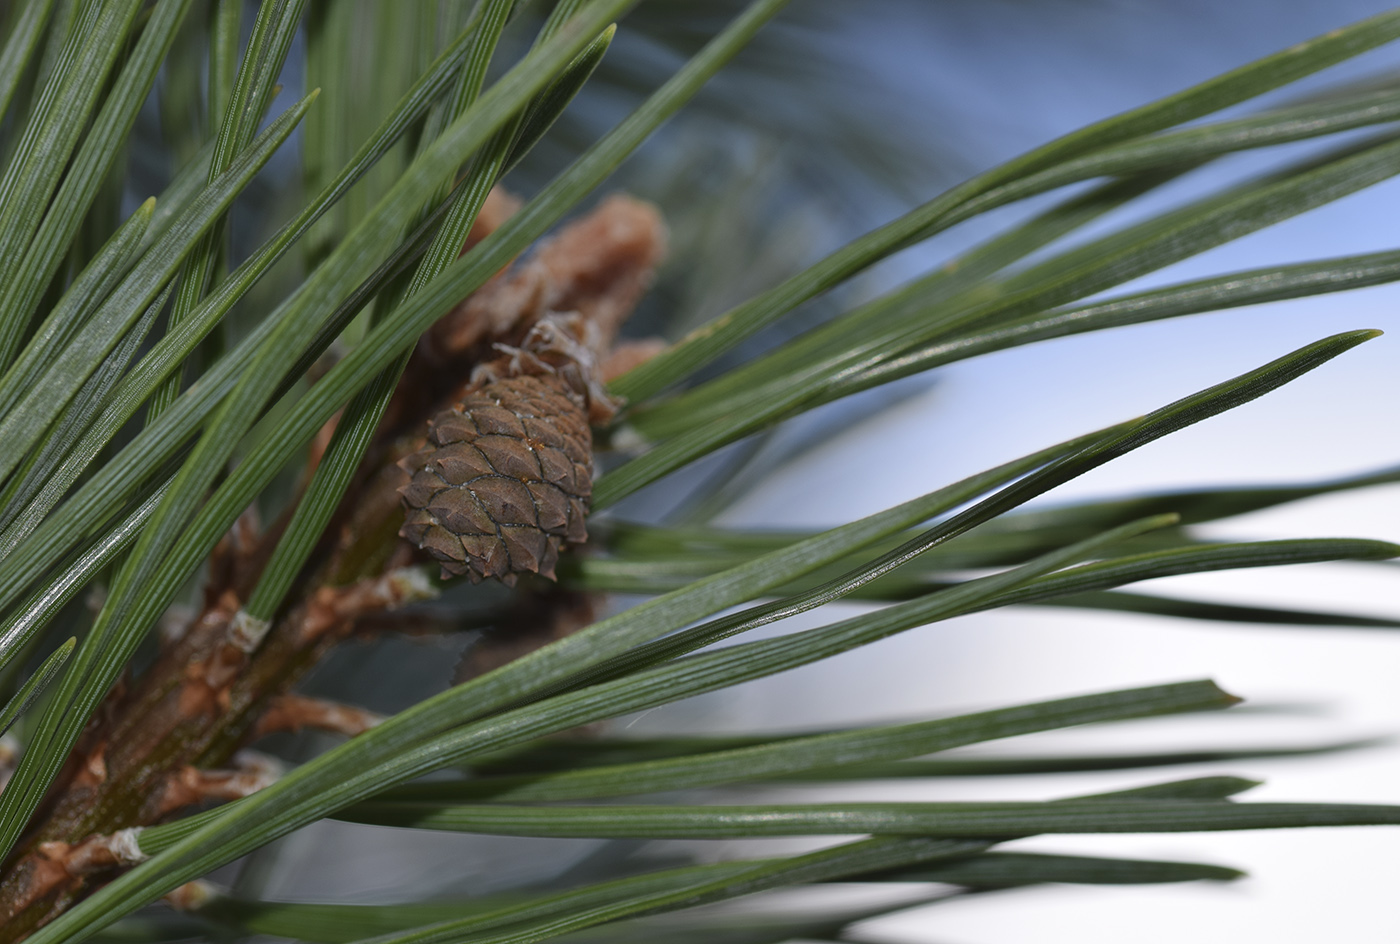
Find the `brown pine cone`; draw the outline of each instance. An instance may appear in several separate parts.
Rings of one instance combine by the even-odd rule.
[[[400,535],[440,561],[444,576],[468,574],[475,581],[494,576],[512,585],[518,573],[536,572],[552,579],[561,546],[586,541],[586,516],[591,495],[592,459],[591,436],[585,411],[561,377],[526,375],[490,382],[467,394],[459,408],[445,411],[430,421],[427,446],[400,463],[413,477],[400,491],[407,514]]]

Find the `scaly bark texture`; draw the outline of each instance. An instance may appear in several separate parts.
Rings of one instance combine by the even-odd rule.
[[[665,248],[664,226],[652,206],[614,196],[456,307],[423,339],[354,481],[283,608],[269,624],[250,619],[242,609],[290,514],[265,530],[245,516],[209,561],[202,607],[181,631],[168,633],[158,659],[140,677],[115,688],[85,731],[29,832],[6,865],[0,884],[0,944],[20,940],[141,856],[134,831],[203,805],[242,796],[272,782],[277,766],[245,749],[257,739],[277,731],[312,725],[352,736],[378,720],[360,708],[318,702],[290,692],[305,672],[364,621],[435,593],[419,562],[436,558],[447,572],[511,580],[524,571],[550,575],[561,549],[583,541],[592,467],[590,421],[610,416],[614,406],[602,387],[618,330],[649,282]],[[515,208],[514,200],[496,193],[474,226],[467,246],[489,234]],[[311,446],[307,463],[315,465],[330,429]],[[401,527],[422,549],[397,538]]]

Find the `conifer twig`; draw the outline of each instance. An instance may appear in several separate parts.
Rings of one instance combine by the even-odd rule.
[[[133,684],[115,689],[70,756],[40,824],[26,839],[0,888],[0,942],[15,940],[54,917],[114,871],[137,862],[133,832],[200,805],[245,797],[275,780],[278,765],[245,747],[266,734],[309,726],[353,736],[375,726],[379,716],[356,707],[326,703],[290,692],[297,680],[367,617],[437,596],[416,552],[396,536],[404,517],[398,492],[407,475],[392,464],[420,444],[425,417],[460,400],[465,391],[511,377],[547,376],[565,386],[568,409],[577,409],[586,458],[591,462],[587,423],[589,396],[598,401],[593,415],[608,415],[598,367],[664,251],[664,230],[654,208],[616,196],[548,242],[530,259],[488,285],[489,304],[469,299],[446,317],[455,326],[442,337],[475,339],[461,348],[427,337],[416,357],[433,361],[432,383],[410,369],[366,454],[366,463],[275,619],[256,619],[242,608],[285,527],[285,518],[264,529],[250,508],[211,554],[200,613],[172,613],[157,661]],[[517,204],[498,193],[487,202],[467,244],[485,237]],[[557,624],[555,634],[590,622],[591,608],[573,608],[585,618]],[[319,437],[309,456],[314,464],[326,437]],[[534,647],[550,640],[546,637],[525,636]],[[467,325],[486,325],[473,335]]]

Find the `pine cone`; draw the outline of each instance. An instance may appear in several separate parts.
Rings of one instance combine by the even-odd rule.
[[[400,535],[440,561],[444,576],[469,574],[475,582],[493,576],[513,585],[517,573],[536,572],[552,579],[561,546],[586,541],[586,516],[591,493],[592,462],[591,437],[585,410],[561,378],[526,375],[486,383],[466,396],[458,408],[441,412],[430,422],[427,446],[400,463],[413,477],[400,491],[407,513]]]

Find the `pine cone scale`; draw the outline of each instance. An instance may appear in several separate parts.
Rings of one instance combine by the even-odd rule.
[[[488,435],[477,440],[475,444],[494,470],[501,475],[525,482],[539,480],[542,475],[541,463],[529,443],[521,438],[511,438],[505,435]]]
[[[551,485],[540,483],[528,483],[528,487],[535,502],[537,515],[538,525],[544,532],[566,535],[570,510],[567,504],[561,504],[558,500],[559,490]]]
[[[457,535],[478,533],[490,534],[495,532],[496,526],[489,513],[471,493],[465,490],[448,488],[439,492],[427,506],[426,511],[435,519],[437,524]]]
[[[474,410],[471,417],[479,433],[484,436],[496,435],[518,440],[523,439],[527,434],[520,417],[504,408],[484,406]]]

